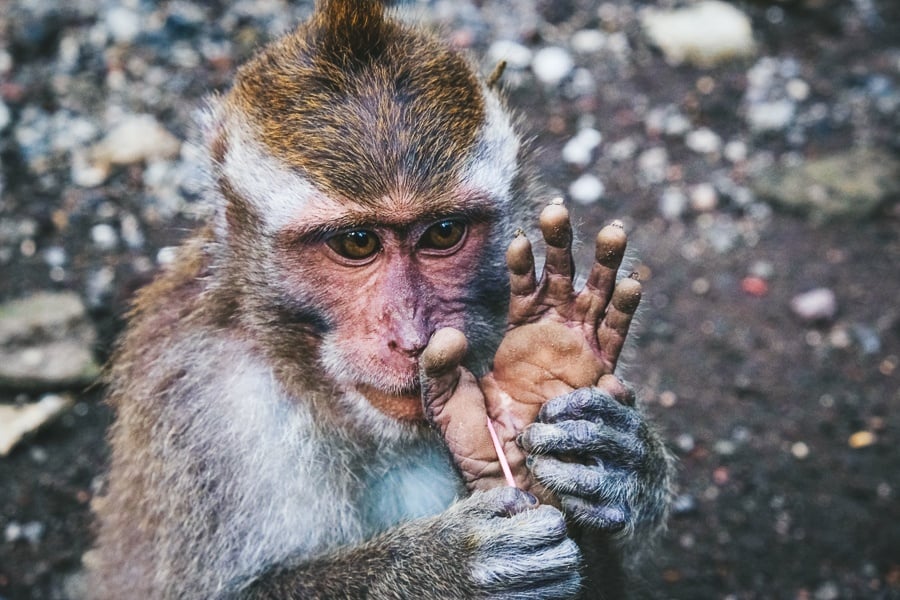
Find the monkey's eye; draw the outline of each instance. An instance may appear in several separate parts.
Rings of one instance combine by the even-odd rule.
[[[381,249],[381,245],[379,239],[373,232],[365,230],[354,230],[333,236],[325,242],[334,251],[341,256],[348,259],[356,261],[364,260],[371,257]]]
[[[457,246],[465,236],[466,230],[466,224],[458,220],[448,219],[434,224],[425,231],[419,242],[420,247],[433,250],[449,250]]]

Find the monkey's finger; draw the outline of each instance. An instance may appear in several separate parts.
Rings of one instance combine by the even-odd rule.
[[[597,388],[607,393],[612,397],[620,404],[629,407],[634,407],[636,403],[636,394],[634,388],[629,384],[613,374],[606,374],[601,376],[596,385]]]
[[[614,221],[597,232],[595,246],[595,261],[584,289],[579,293],[576,303],[578,317],[591,327],[595,327],[605,310],[613,293],[617,273],[622,261],[626,249],[627,239],[622,223],[618,221]]]
[[[573,420],[554,424],[534,423],[528,426],[519,437],[522,448],[531,456],[546,455],[561,457],[576,457],[586,462],[592,462],[598,460],[620,467],[632,467],[642,459],[642,450],[634,435],[586,420]]]
[[[530,316],[534,293],[536,288],[536,281],[532,248],[530,242],[526,236],[520,232],[516,236],[508,248],[506,255],[510,286],[509,324],[517,324]]]
[[[570,301],[573,290],[574,261],[571,250],[572,232],[568,210],[562,205],[561,201],[555,201],[543,209],[540,216],[539,223],[546,246],[546,259],[540,284],[545,290],[545,297],[552,305]]]
[[[617,363],[634,315],[640,301],[642,292],[642,285],[635,279],[630,277],[623,279],[616,285],[605,316],[597,328],[597,339],[601,354],[600,359],[607,368],[609,373],[613,372]]]
[[[440,410],[456,389],[461,374],[460,365],[467,351],[467,341],[463,333],[453,328],[443,328],[434,333],[422,354],[420,362],[420,379],[423,403],[427,415]]]

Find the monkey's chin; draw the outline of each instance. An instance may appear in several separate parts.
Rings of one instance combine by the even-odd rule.
[[[360,393],[364,395],[372,406],[387,416],[401,421],[414,422],[420,422],[424,420],[424,410],[422,404],[421,395],[418,389],[397,394],[386,392],[365,384],[361,384],[356,387]]]

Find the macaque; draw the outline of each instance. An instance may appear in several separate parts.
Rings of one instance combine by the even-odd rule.
[[[543,198],[528,165],[528,151],[503,100],[461,54],[417,28],[399,23],[375,0],[322,0],[308,23],[263,50],[239,71],[230,92],[212,102],[205,123],[212,219],[180,249],[177,259],[138,295],[108,373],[109,401],[115,410],[107,490],[95,499],[98,541],[89,561],[92,594],[101,599],[408,598],[620,598],[626,592],[625,567],[631,552],[657,530],[666,512],[669,465],[664,448],[634,405],[633,393],[613,372],[641,293],[639,282],[615,278],[625,249],[625,233],[617,223],[602,230],[596,239],[597,258],[583,290],[575,292],[569,213],[557,202],[544,208],[538,227],[547,250],[541,277],[525,235]],[[491,418],[517,486],[507,486],[485,426]]]

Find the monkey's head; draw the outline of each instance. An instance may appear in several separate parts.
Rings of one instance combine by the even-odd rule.
[[[263,51],[239,71],[233,88],[215,109],[210,137],[217,194],[216,238],[224,257],[214,272],[237,296],[233,316],[276,362],[283,380],[324,369],[332,385],[359,392],[376,409],[399,420],[421,420],[417,359],[434,331],[448,325],[462,330],[470,340],[474,368],[491,353],[506,311],[507,283],[502,255],[512,234],[513,215],[523,210],[525,177],[519,165],[522,144],[501,101],[461,55],[432,36],[389,19],[378,0],[324,0],[308,23]]]

